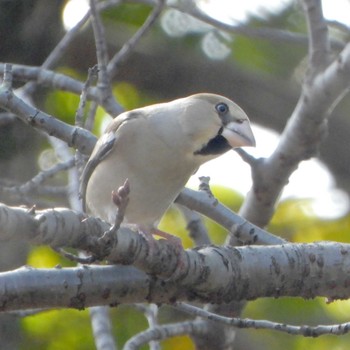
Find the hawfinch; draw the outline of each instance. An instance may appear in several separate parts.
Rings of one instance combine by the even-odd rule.
[[[222,96],[206,93],[202,93],[165,103],[157,104],[119,114],[108,126],[96,145],[82,175],[81,193],[84,210],[112,224],[115,222],[117,208],[112,199],[112,191],[117,190],[128,178],[130,186],[129,202],[125,213],[124,222],[137,225],[141,230],[155,233],[157,224],[166,210],[176,198],[192,174],[194,174],[200,165],[234,148],[244,146],[255,146],[255,141],[247,115],[240,107],[230,100]]]

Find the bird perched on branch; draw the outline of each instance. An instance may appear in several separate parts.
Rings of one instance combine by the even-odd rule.
[[[149,234],[158,234],[156,227],[161,217],[180,192],[192,174],[194,174],[200,165],[224,153],[233,148],[245,146],[255,146],[255,141],[247,115],[237,104],[222,96],[206,93],[201,93],[169,102],[157,104],[119,114],[109,125],[98,141],[83,172],[81,190],[84,210],[110,223],[114,224],[117,208],[112,198],[112,192],[122,186],[127,178],[130,185],[129,202],[125,212],[125,221],[130,224],[136,224],[142,233]]]

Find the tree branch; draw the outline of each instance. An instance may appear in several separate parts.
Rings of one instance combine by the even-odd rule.
[[[312,76],[316,74],[324,68],[329,63],[330,57],[330,43],[328,35],[328,30],[327,23],[323,15],[322,6],[321,0],[303,0],[303,4],[308,26],[309,38],[309,74]]]
[[[99,78],[99,82],[100,88],[109,90],[110,86],[110,80],[107,71],[107,65],[109,60],[107,44],[103,25],[95,2],[97,0],[90,0],[89,2],[90,6],[90,10],[92,23],[94,34],[96,49],[97,60],[99,68],[99,73],[98,71]]]
[[[186,188],[185,187],[176,199],[177,203],[184,205],[190,209],[194,210],[210,218],[228,230],[231,238],[240,244],[280,244],[286,242],[281,238],[276,236],[268,232],[249,222],[220,203],[215,198],[209,197],[204,191],[196,191]]]
[[[116,350],[117,348],[114,341],[111,330],[112,328],[110,321],[109,312],[109,308],[104,306],[97,306],[89,308],[89,312],[91,317],[91,322],[95,343],[97,350]]]
[[[62,163],[55,164],[55,165],[48,169],[40,172],[27,182],[17,186],[2,187],[1,191],[7,194],[19,194],[23,195],[28,193],[32,191],[38,187],[41,186],[44,181],[61,171],[66,170],[74,166],[74,160],[72,157],[71,159]]]
[[[164,7],[164,0],[158,0],[158,4],[156,4],[153,10],[141,27],[138,30],[122,47],[117,54],[115,54],[108,64],[107,69],[108,72],[111,77],[114,77],[117,73],[118,66],[128,58],[135,47],[143,36],[147,34],[154,24],[160,15]]]
[[[186,251],[188,259],[187,273],[180,280],[163,279],[153,273],[149,274],[130,266],[86,266],[74,268],[37,269],[24,267],[17,270],[0,273],[0,311],[21,310],[31,308],[83,308],[99,305],[117,305],[123,303],[153,302],[158,303],[172,303],[176,301],[195,301],[221,304],[233,301],[248,300],[264,297],[296,296],[309,299],[318,296],[326,297],[332,299],[349,299],[350,269],[350,245],[337,243],[324,242],[312,244],[291,244],[272,246],[240,247],[209,247]],[[118,255],[127,254],[124,250]],[[158,263],[155,257],[154,264]]]
[[[95,40],[97,60],[98,64],[98,82],[97,87],[102,101],[104,105],[119,107],[119,105],[116,101],[112,92],[111,84],[111,80],[109,74],[107,70],[108,60],[109,62],[108,53],[108,49],[104,29],[97,6],[95,0],[90,0],[89,2],[90,6],[92,23]]]
[[[47,86],[53,89],[58,89],[71,92],[80,95],[84,88],[84,83],[66,75],[37,67],[32,67],[14,64],[12,68],[13,79],[21,81],[24,80],[29,81],[35,81],[39,83],[43,86]],[[117,115],[123,112],[123,108],[118,104],[103,100],[99,92],[97,87],[92,87],[87,90],[87,98],[98,103],[111,115]],[[5,63],[0,63],[0,73],[4,72]]]
[[[160,326],[155,327],[139,333],[133,337],[128,340],[124,346],[123,350],[134,350],[138,349],[142,346],[154,340],[162,340],[177,336],[184,335],[192,334],[194,332],[201,332],[205,327],[205,323],[201,321],[187,321],[189,322],[184,322],[172,324],[168,324]]]
[[[272,155],[259,164],[259,171],[252,174],[255,180],[253,189],[248,195],[240,210],[240,214],[248,220],[262,227],[268,223],[274,212],[274,208],[282,190],[291,174],[302,160],[308,159],[315,154],[326,133],[326,121],[333,109],[348,90],[350,85],[350,44],[347,45],[336,60],[321,73],[316,76],[312,81],[305,85],[297,105],[282,135],[278,146]]]
[[[4,83],[0,88],[0,105],[5,109],[12,112],[24,122],[34,127],[45,132],[50,136],[54,136],[66,142],[70,146],[77,148],[82,154],[90,154],[96,142],[96,138],[88,131],[79,127],[73,127],[27,104],[13,93],[12,89],[8,89]]]
[[[264,320],[258,320],[243,318],[232,318],[219,315],[205,310],[201,308],[180,302],[176,302],[175,308],[194,316],[198,316],[208,320],[218,322],[225,325],[229,325],[236,328],[244,329],[248,328],[257,329],[265,329],[278,331],[293,335],[301,335],[305,337],[317,337],[328,334],[333,335],[343,335],[349,333],[350,329],[350,322],[340,323],[342,324],[329,325],[307,326],[306,325],[298,326]]]

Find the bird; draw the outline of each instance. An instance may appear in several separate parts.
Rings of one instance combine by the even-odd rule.
[[[210,93],[199,93],[190,96],[163,103],[155,104],[125,112],[115,117],[98,140],[82,173],[80,193],[84,211],[111,224],[115,223],[117,208],[112,198],[112,193],[127,181],[130,187],[129,200],[125,213],[123,224],[136,225],[140,232],[150,236],[162,232],[157,229],[160,219],[179,194],[189,179],[203,163],[215,158],[234,148],[248,146],[255,146],[255,140],[248,116],[238,105],[226,97]]]

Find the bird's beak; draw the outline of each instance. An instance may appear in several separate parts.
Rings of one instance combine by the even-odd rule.
[[[244,120],[240,125],[235,122],[231,122],[226,125],[223,130],[222,134],[227,140],[229,144],[232,148],[243,147],[248,146],[255,147],[256,143],[250,124],[248,120]]]

